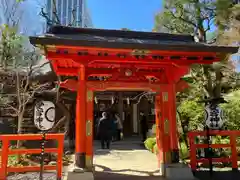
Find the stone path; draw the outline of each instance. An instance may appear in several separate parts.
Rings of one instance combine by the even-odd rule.
[[[148,151],[140,144],[140,140],[132,138],[130,139],[113,143],[110,150],[101,150],[99,142],[94,142],[95,154],[94,153],[95,176],[95,180],[155,180],[165,180],[159,176],[158,172],[157,157],[153,154]],[[39,173],[28,173],[24,174],[20,174],[11,176],[8,177],[8,180],[35,180],[39,179]],[[55,173],[44,173],[44,180],[55,180],[56,178]],[[72,168],[69,166],[68,168],[64,168],[65,172],[63,172],[63,179],[65,179],[67,174],[67,170]]]
[[[133,180],[135,179],[142,180],[140,179],[153,180],[157,179],[159,180],[163,179],[159,176],[158,172],[157,157],[153,154],[148,151],[140,145],[140,141],[137,139],[130,139],[122,141],[113,143],[110,150],[101,150],[98,142],[95,143],[95,152],[94,159],[96,180],[109,179],[114,179]]]

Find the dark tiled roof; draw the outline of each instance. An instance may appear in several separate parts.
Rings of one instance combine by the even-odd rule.
[[[62,26],[53,26],[48,32],[48,34],[53,34],[57,36],[60,35],[60,36],[64,35],[67,37],[74,37],[78,39],[85,38],[89,39],[93,37],[93,40],[108,40],[112,41],[129,42],[141,43],[145,41],[145,43],[158,43],[166,41],[179,42],[194,42],[194,40],[192,36],[188,35],[179,35],[164,33],[144,32],[136,31],[116,30],[98,29],[82,28],[78,28]]]
[[[137,49],[162,50],[183,51],[215,52],[228,53],[233,53],[237,52],[238,48],[236,47],[231,47],[211,46],[200,43],[196,43],[193,37],[189,35],[180,35],[163,33],[147,32],[130,31],[114,30],[96,29],[82,28],[77,28],[62,26],[53,26],[48,32],[45,36],[39,37],[30,37],[31,44],[56,45],[83,46],[100,47],[104,48]]]

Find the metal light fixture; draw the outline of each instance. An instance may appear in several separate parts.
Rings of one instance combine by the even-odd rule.
[[[96,96],[94,98],[95,103],[98,104],[98,100]]]
[[[128,96],[127,100],[127,104],[130,105],[130,100]]]
[[[111,100],[112,104],[114,104],[114,97],[113,95]]]

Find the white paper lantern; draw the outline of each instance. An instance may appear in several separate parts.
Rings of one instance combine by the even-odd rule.
[[[50,101],[39,101],[35,104],[34,113],[34,123],[37,128],[42,131],[46,131],[51,129],[53,126],[55,122],[55,115],[56,117],[55,107],[54,103]]]

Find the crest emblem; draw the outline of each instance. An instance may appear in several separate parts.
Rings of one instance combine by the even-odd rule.
[[[39,101],[35,104],[34,113],[34,123],[36,127],[40,130],[45,131],[50,130],[53,126],[55,122],[55,106],[53,102],[49,101]]]

